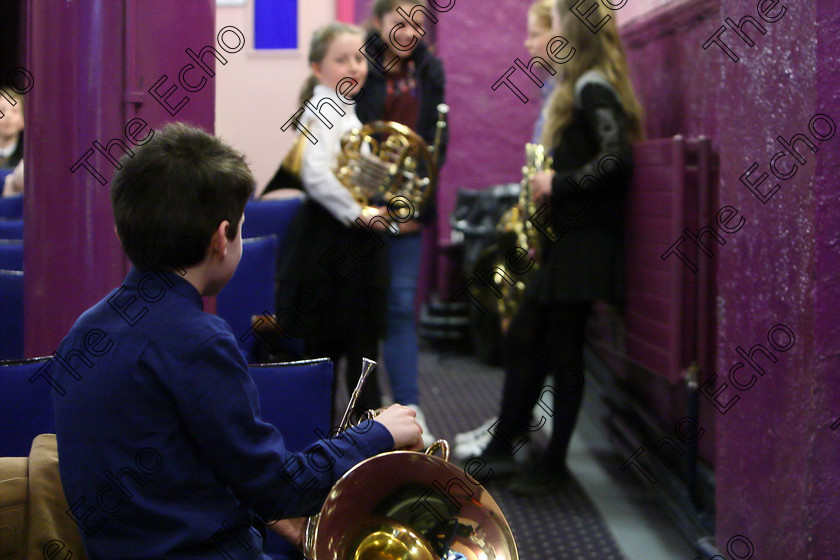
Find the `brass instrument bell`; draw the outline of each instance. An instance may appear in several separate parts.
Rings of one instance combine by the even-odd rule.
[[[356,465],[336,483],[322,506],[314,536],[315,546],[308,556],[311,560],[438,560],[452,558],[463,558],[469,560],[518,560],[518,553],[512,532],[500,509],[488,492],[448,460],[430,454],[437,448],[443,448],[448,459],[448,444],[440,439],[425,453],[397,451],[380,454]]]
[[[356,464],[335,483],[316,516],[309,518],[305,533],[303,554],[309,560],[518,560],[518,553],[512,532],[501,510],[485,488],[449,461],[449,444],[439,439],[424,453],[409,451],[393,451],[380,454]],[[376,363],[365,357],[361,375],[340,424],[341,430],[349,427],[351,414],[364,382]],[[372,422],[375,413],[367,411],[363,417]],[[442,450],[443,458],[433,455],[437,450]]]
[[[335,175],[363,207],[374,205],[383,206],[396,196],[405,197],[420,213],[432,196],[437,185],[438,169],[437,165],[442,133],[446,126],[446,115],[449,109],[444,103],[438,106],[438,120],[434,146],[429,147],[421,137],[407,126],[391,121],[378,121],[364,125],[361,129],[354,129],[343,135]]]

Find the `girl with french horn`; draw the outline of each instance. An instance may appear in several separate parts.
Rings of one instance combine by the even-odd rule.
[[[490,430],[494,437],[480,455],[498,474],[517,471],[512,455],[534,426],[531,420],[532,409],[546,390],[554,394],[554,405],[545,407],[545,420],[553,422],[552,438],[544,455],[511,483],[511,491],[534,495],[560,486],[569,479],[565,458],[583,397],[583,353],[586,323],[594,300],[618,302],[623,294],[623,202],[632,171],[631,141],[642,139],[642,112],[631,85],[615,19],[600,2],[593,4],[595,12],[588,16],[589,22],[606,22],[595,34],[572,11],[575,0],[556,0],[552,9],[553,35],[563,35],[576,52],[558,71],[557,83],[544,112],[543,145],[552,149],[553,170],[535,174],[531,184],[538,205],[548,203],[557,237],[552,241],[542,236],[540,269],[528,281],[523,301],[506,334],[506,374],[499,420]],[[543,387],[548,374],[555,374],[555,389]]]
[[[358,381],[363,357],[378,356],[378,342],[384,332],[388,275],[386,252],[372,236],[381,235],[359,225],[357,219],[365,224],[384,223],[388,215],[386,209],[361,206],[335,176],[333,170],[341,148],[341,138],[347,131],[362,127],[353,106],[367,75],[367,63],[361,52],[364,36],[363,29],[343,23],[332,23],[317,30],[313,35],[309,57],[312,73],[302,89],[301,103],[308,102],[299,122],[318,140],[316,144],[306,142],[303,149],[300,178],[308,198],[289,229],[288,246],[279,256],[277,280],[277,309],[297,310],[296,316],[300,319],[295,335],[305,340],[305,353],[310,356],[328,357],[337,365],[342,357],[346,358],[347,386],[350,393]],[[368,377],[358,401],[358,410],[376,409],[382,406],[375,371]]]

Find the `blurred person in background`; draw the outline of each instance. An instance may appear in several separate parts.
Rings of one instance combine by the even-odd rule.
[[[387,48],[376,60],[381,66],[369,61],[368,76],[355,109],[361,122],[365,124],[382,120],[403,124],[419,134],[430,147],[434,144],[439,104],[444,102],[445,77],[443,65],[413,28],[406,24],[398,9],[410,14],[417,6],[428,9],[425,0],[376,0],[372,7],[372,32],[367,39],[379,36],[369,48],[371,53],[384,42]],[[394,401],[407,405],[417,412],[417,420],[424,430],[424,444],[431,445],[435,439],[431,434],[420,406],[418,382],[418,341],[416,329],[415,303],[421,263],[422,229],[435,220],[435,205],[432,199],[427,207],[415,213],[413,219],[401,224],[398,235],[388,241],[388,262],[391,280],[388,296],[387,325],[383,348],[384,365],[389,377]],[[437,156],[438,169],[445,161],[447,135],[445,129]],[[417,10],[413,16],[414,24],[428,30],[431,23]]]

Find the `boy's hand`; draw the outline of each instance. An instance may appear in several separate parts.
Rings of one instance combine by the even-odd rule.
[[[306,526],[307,518],[301,517],[302,518],[281,519],[271,524],[267,525],[268,529],[277,534],[285,538],[300,550],[302,550]]]
[[[395,449],[406,449],[415,451],[423,449],[422,434],[422,429],[415,419],[416,414],[415,411],[402,405],[394,404],[381,412],[375,419],[386,427],[393,437]]]

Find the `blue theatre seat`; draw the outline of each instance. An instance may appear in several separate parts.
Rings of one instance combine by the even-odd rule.
[[[251,317],[265,312],[274,313],[274,282],[276,262],[277,238],[274,234],[269,236],[253,239],[244,239],[242,257],[234,276],[217,297],[217,313],[229,323],[243,353],[249,362],[254,361],[253,356],[258,340],[255,336],[247,337],[245,341],[241,340],[247,333],[251,325]]]
[[[252,365],[248,369],[258,389],[261,419],[278,427],[283,435],[286,448],[291,451],[300,451],[317,440],[316,429],[328,434],[330,428],[333,364],[327,358],[299,362]],[[52,402],[52,388],[45,379],[33,377],[50,357],[0,362],[0,452],[1,457],[28,457],[33,439],[39,434],[56,432]],[[301,559],[302,555],[289,543],[269,530],[265,551],[274,559]]]
[[[0,361],[0,457],[25,457],[29,455],[33,440],[37,435],[45,433],[55,433],[55,424],[52,403],[52,388],[44,378],[37,378],[32,382],[28,381],[49,358],[44,357],[15,361]]]
[[[283,435],[286,448],[292,451],[300,451],[317,440],[316,429],[329,434],[331,413],[331,392],[333,372],[333,362],[324,359],[272,364],[249,365],[249,371],[258,389],[262,419],[278,427]],[[265,550],[273,559],[288,558],[301,559],[302,555],[289,543],[269,530]]]
[[[23,244],[22,240],[0,240],[0,270],[23,271]]]
[[[293,220],[301,205],[302,198],[297,197],[288,199],[270,200],[249,200],[246,205],[244,213],[245,219],[243,226],[243,238],[261,237],[271,235],[276,235],[278,240],[278,247],[282,249],[286,234]]]
[[[0,360],[19,359],[23,357],[23,289],[24,279],[23,272],[17,271],[0,270]]]
[[[23,194],[6,197],[0,197],[0,218],[9,218],[18,219],[23,217]],[[2,182],[0,180],[0,187],[2,186]]]
[[[0,219],[0,239],[23,239],[23,219]]]

